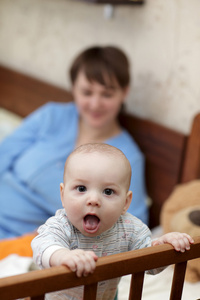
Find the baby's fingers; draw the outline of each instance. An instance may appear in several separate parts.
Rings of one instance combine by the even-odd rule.
[[[93,272],[96,267],[96,262],[97,258],[96,254],[94,257],[93,252],[88,251],[84,251],[80,257],[79,258],[79,262],[77,264],[77,269],[76,273],[78,277],[85,276],[86,276],[90,273],[94,273]]]
[[[85,259],[84,270],[83,275],[86,276],[91,273],[93,273],[96,267],[96,263],[97,257],[95,256],[97,255],[93,256],[93,251],[92,253],[88,252],[86,252],[85,255],[86,261]]]
[[[69,261],[64,264],[67,265],[67,266],[71,271],[76,272],[77,270],[77,268],[78,260],[76,256],[72,257]]]
[[[175,233],[172,235],[174,235],[172,239],[171,238],[171,243],[176,251],[185,252],[185,250],[189,250],[190,248],[190,244],[194,242],[193,240],[188,234],[184,233]]]
[[[173,232],[172,232],[164,235],[156,240],[152,242],[152,246],[168,243],[172,245],[176,251],[186,252],[184,251],[190,249],[190,244],[194,243],[194,241],[191,236],[185,233]]]
[[[190,248],[190,244],[194,243],[194,239],[193,241],[192,237],[185,233],[183,233],[179,241],[180,246],[180,250],[181,252],[185,252],[185,250],[189,250]]]
[[[194,242],[193,238],[189,235],[185,233],[181,234],[188,240],[190,244],[193,244]]]

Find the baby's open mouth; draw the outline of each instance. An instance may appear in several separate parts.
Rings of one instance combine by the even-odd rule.
[[[85,231],[92,233],[94,233],[98,230],[100,222],[100,219],[95,215],[91,215],[89,214],[84,217],[84,227]]]

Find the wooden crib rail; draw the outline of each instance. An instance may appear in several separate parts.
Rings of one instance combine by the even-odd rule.
[[[67,267],[63,266],[42,270],[33,271],[25,274],[8,277],[0,279],[0,299],[7,300],[16,299],[30,296],[32,300],[43,300],[45,293],[77,286],[84,285],[84,300],[96,300],[96,294],[97,282],[125,275],[132,274],[132,280],[130,290],[129,300],[140,300],[142,293],[144,273],[147,270],[173,264],[175,264],[170,300],[177,300],[181,299],[182,292],[187,261],[193,259],[200,257],[200,236],[194,238],[195,241],[190,250],[184,253],[176,252],[171,245],[167,244],[118,254],[112,255],[105,257],[99,258],[96,269],[93,274],[86,277],[77,278],[74,272],[69,271]]]

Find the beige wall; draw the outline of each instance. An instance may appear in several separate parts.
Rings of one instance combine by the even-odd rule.
[[[188,132],[191,125],[192,118],[200,109],[200,0],[147,0],[143,6],[115,6],[113,18],[109,19],[104,18],[104,5],[99,5],[72,0],[0,0],[0,63],[63,87],[69,88],[69,82],[66,71],[73,57],[83,48],[96,44],[112,44],[120,46],[129,56],[131,62],[133,79],[129,97],[127,101],[127,108],[138,115],[152,119],[183,132]]]

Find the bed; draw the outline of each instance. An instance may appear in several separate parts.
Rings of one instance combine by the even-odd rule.
[[[22,298],[30,296],[35,300],[43,299],[44,293],[77,285],[86,285],[84,299],[95,299],[95,291],[98,281],[105,280],[114,277],[128,275],[122,278],[119,289],[119,300],[128,299],[141,299],[141,295],[146,299],[170,299],[181,299],[186,264],[188,260],[200,257],[200,237],[195,237],[195,243],[188,252],[183,254],[177,253],[168,245],[139,250],[129,253],[123,253],[119,255],[113,255],[99,259],[96,270],[93,275],[86,278],[77,279],[73,273],[63,266],[44,270],[37,270],[24,274],[0,278],[0,299],[4,300]],[[187,135],[165,127],[154,122],[131,115],[127,113],[122,113],[119,118],[121,123],[132,135],[145,155],[146,161],[146,184],[149,198],[150,228],[156,232],[156,228],[160,225],[159,217],[163,204],[178,183],[185,183],[198,178],[200,174],[200,113],[195,116],[192,124],[190,133]],[[14,126],[23,118],[40,106],[49,101],[56,101],[63,102],[72,101],[72,97],[69,91],[52,85],[4,67],[0,65],[0,109],[14,115],[19,118]],[[159,278],[160,283],[158,288],[156,279],[146,279],[145,270],[172,264],[176,264],[176,269],[168,268],[158,276],[149,276]],[[189,284],[185,298],[193,291],[194,299],[200,298],[200,282],[197,286]],[[174,270],[175,270],[170,297],[170,290],[171,284],[169,280],[161,285],[162,280],[172,276]],[[129,285],[131,285],[130,296],[128,296]],[[152,285],[158,289],[152,292]],[[131,281],[129,274],[133,274]],[[148,291],[145,297],[146,286]],[[161,294],[165,289],[165,295]],[[135,285],[137,289],[133,291]]]

